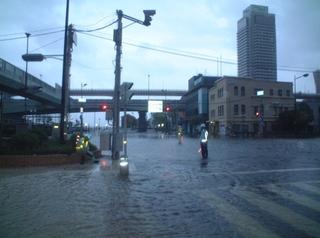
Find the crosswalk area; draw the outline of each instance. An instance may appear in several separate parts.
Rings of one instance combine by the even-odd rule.
[[[198,198],[215,213],[225,220],[231,227],[243,237],[275,238],[280,237],[320,237],[320,181],[315,181],[297,182],[278,184],[266,184],[253,187],[248,187],[244,186],[233,188],[228,188],[202,189],[194,192],[194,195]]]

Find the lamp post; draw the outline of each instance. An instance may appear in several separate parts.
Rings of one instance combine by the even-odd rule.
[[[310,74],[306,73],[304,74],[297,77],[298,76],[294,75],[294,106],[295,124],[294,123],[295,127],[295,134],[297,131],[296,132],[297,126],[297,109],[296,94],[296,80],[303,77],[306,77]]]
[[[296,77],[296,75],[294,75],[294,91],[295,97],[294,95],[295,103],[295,112],[296,110],[296,80],[300,78],[309,76],[309,74],[307,73],[305,74],[304,74],[300,76]]]
[[[26,93],[27,87],[28,83],[27,85],[28,78],[27,73],[28,75],[28,61],[26,61],[25,74],[25,80],[24,89]],[[27,119],[27,97],[25,97],[24,103],[25,119],[26,121]],[[25,33],[27,39],[26,54],[28,54],[29,42],[29,38],[31,34],[29,33]]]

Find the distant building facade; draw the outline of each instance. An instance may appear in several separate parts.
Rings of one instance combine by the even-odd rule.
[[[188,91],[181,99],[185,106],[185,114],[183,120],[184,128],[186,132],[191,135],[195,135],[201,123],[203,123],[209,120],[208,115],[208,93],[209,89],[213,86],[215,81],[222,77],[206,76],[200,74],[195,76],[194,76],[188,80]]]
[[[268,6],[251,5],[243,11],[243,17],[238,21],[237,32],[237,43],[238,65],[238,77],[250,77],[258,80],[277,81],[277,70],[276,47],[275,15],[268,13]]]
[[[249,135],[267,132],[272,132],[273,128],[273,124],[277,119],[281,112],[295,109],[294,108],[294,97],[292,91],[292,83],[288,82],[275,82],[264,80],[256,80],[248,78],[238,77],[231,77],[225,76],[215,82],[214,86],[209,90],[209,119],[215,133],[223,135],[228,135],[245,134]]]

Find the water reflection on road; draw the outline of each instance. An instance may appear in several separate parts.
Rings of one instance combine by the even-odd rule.
[[[197,139],[186,138],[181,146],[176,138],[163,138],[155,136],[130,136],[128,147],[130,175],[128,179],[120,178],[118,165],[110,160],[102,160],[99,164],[71,165],[58,167],[6,169],[0,170],[0,237],[204,237],[252,237],[266,234],[276,237],[303,237],[314,236],[319,233],[319,193],[320,185],[319,139],[300,140],[294,139],[244,139],[214,139],[209,141],[209,159],[203,163],[198,152],[199,145]],[[286,220],[285,213],[289,213],[293,219]],[[265,208],[266,204],[271,208],[269,213]],[[257,197],[266,199],[258,202]],[[249,226],[254,228],[243,229],[244,226]],[[303,224],[295,224],[301,220]]]

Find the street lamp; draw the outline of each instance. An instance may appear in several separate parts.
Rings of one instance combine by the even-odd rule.
[[[22,59],[27,62],[39,62],[45,60],[43,59],[51,58],[59,60],[63,60],[59,58],[57,58],[63,56],[62,54],[58,54],[44,55],[39,53],[27,54],[29,53],[22,55]]]
[[[296,75],[294,75],[294,92],[295,106],[295,115],[296,113],[296,108],[297,110],[296,106],[297,108],[296,101],[296,80],[300,78],[310,76],[308,75],[310,74],[306,73],[300,76],[296,77]]]
[[[296,75],[294,75],[294,92],[296,95],[296,80],[303,77],[308,77],[309,75],[310,74],[306,73],[300,76],[296,77]]]
[[[294,118],[295,122],[295,132],[296,132],[297,116],[297,107],[296,96],[297,98],[296,93],[296,80],[303,77],[308,77],[309,74],[307,73],[304,74],[297,77],[298,76],[294,75],[294,104],[295,120]]]
[[[25,82],[24,88],[26,92],[27,89],[27,85],[28,75],[27,77],[28,71],[28,61],[26,61],[25,74],[25,80],[24,84]],[[27,120],[27,97],[25,97],[24,106],[25,116],[25,120]],[[25,33],[26,37],[27,37],[27,41],[26,54],[28,54],[29,42],[29,38],[31,34],[29,33]]]
[[[63,144],[65,143],[65,126],[68,120],[67,116],[68,110],[69,93],[70,73],[71,62],[72,52],[72,47],[75,40],[74,30],[72,25],[68,26],[69,12],[69,0],[66,0],[66,12],[65,27],[64,46],[63,57],[62,80],[61,91],[60,120],[60,143]],[[41,61],[46,58],[43,54],[26,54],[21,57],[26,61]],[[47,57],[50,57],[57,59],[56,57],[62,55],[47,55]]]

